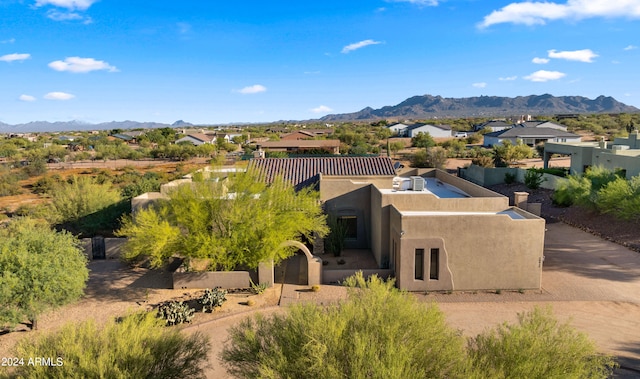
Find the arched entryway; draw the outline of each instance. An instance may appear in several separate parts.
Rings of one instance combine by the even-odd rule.
[[[301,285],[312,285],[321,284],[322,278],[322,261],[319,257],[312,255],[309,249],[303,243],[296,241],[286,241],[281,246],[283,247],[292,246],[298,249],[297,253],[293,256],[283,261],[274,267],[274,278],[276,283],[281,283]]]

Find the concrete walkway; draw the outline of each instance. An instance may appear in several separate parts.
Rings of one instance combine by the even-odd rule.
[[[640,378],[640,254],[561,223],[547,224],[545,244],[545,259],[542,277],[543,291],[503,291],[499,294],[489,292],[415,295],[420,301],[435,302],[445,314],[450,325],[468,336],[474,336],[503,322],[516,322],[518,313],[532,310],[536,306],[550,306],[560,321],[570,321],[573,326],[589,335],[597,344],[600,350],[618,356],[620,364],[629,370],[621,369],[616,372],[616,378]],[[228,378],[217,357],[228,335],[226,330],[251,313],[259,312],[269,314],[287,309],[282,305],[305,301],[309,301],[326,304],[346,297],[345,287],[324,285],[319,293],[307,291],[308,286],[293,284],[283,284],[280,306],[232,316],[192,327],[188,330],[198,330],[210,336],[213,348],[210,355],[212,367],[207,373],[209,378]],[[291,271],[286,270],[285,283],[294,281],[300,275],[299,264],[294,258],[286,262]]]

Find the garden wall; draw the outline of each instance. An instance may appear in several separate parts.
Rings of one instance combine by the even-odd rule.
[[[516,176],[516,182],[523,183],[527,170],[528,169],[516,168],[487,168],[474,165],[459,170],[459,176],[474,183],[485,187],[493,185],[502,184],[505,182],[505,175],[508,173]],[[559,184],[567,180],[566,178],[562,178],[557,176],[545,173],[542,177],[544,180],[540,186],[542,188],[555,190]]]

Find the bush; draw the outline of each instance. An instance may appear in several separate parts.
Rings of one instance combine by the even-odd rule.
[[[597,195],[596,206],[600,212],[612,214],[616,217],[626,220],[640,219],[640,176],[636,176],[629,180],[619,177],[615,180],[609,183],[599,191]]]
[[[612,357],[598,354],[594,344],[587,336],[575,330],[567,324],[561,324],[553,316],[550,308],[542,309],[536,308],[531,312],[518,315],[518,325],[503,324],[496,329],[484,333],[469,341],[468,348],[470,358],[475,369],[485,377],[494,378],[603,378],[608,378],[615,364]]]
[[[533,168],[531,168],[526,171],[524,178],[524,183],[528,188],[533,189],[538,189],[540,186],[546,179],[543,178],[543,173],[538,171]]]
[[[63,364],[53,367],[38,365],[26,365],[17,367],[14,376],[32,378],[198,378],[204,378],[208,352],[210,345],[207,337],[199,333],[184,335],[179,330],[165,329],[154,315],[142,313],[128,316],[118,322],[112,321],[99,328],[94,321],[90,321],[79,324],[68,324],[57,332],[33,338],[25,338],[14,348],[14,355],[19,357],[50,357],[56,364],[60,358]]]
[[[507,172],[504,176],[504,182],[507,184],[513,184],[516,180],[516,174],[511,173]]]

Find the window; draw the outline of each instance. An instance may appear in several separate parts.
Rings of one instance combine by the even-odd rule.
[[[357,239],[357,216],[342,216],[338,218],[338,222],[345,227],[345,239],[353,240]]]
[[[417,280],[423,280],[424,274],[424,249],[415,249],[415,263],[414,261],[415,269],[415,274],[414,278]]]
[[[434,248],[430,250],[430,273],[429,278],[432,280],[438,280],[439,278],[439,250],[438,248]]]

